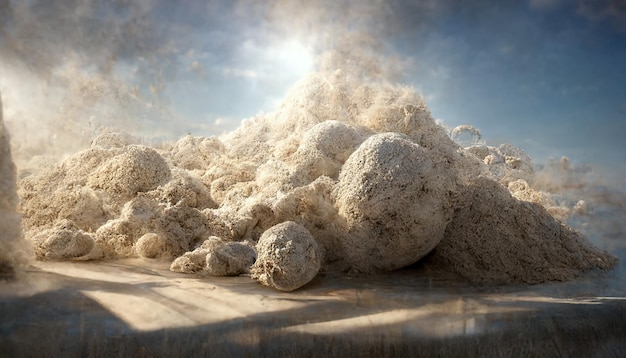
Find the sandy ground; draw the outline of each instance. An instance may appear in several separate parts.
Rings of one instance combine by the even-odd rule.
[[[529,286],[477,287],[430,275],[421,268],[413,267],[382,275],[363,277],[347,277],[321,274],[305,287],[292,293],[282,293],[260,285],[246,276],[230,278],[189,276],[168,271],[168,264],[134,259],[110,262],[35,262],[17,281],[0,283],[0,357],[50,356],[146,356],[414,356],[564,356],[609,357],[626,355],[626,284],[621,278],[625,265],[610,273],[593,273],[572,282]]]

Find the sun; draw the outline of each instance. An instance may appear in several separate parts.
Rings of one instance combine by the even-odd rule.
[[[315,62],[312,48],[295,39],[291,39],[278,43],[267,50],[268,55],[275,61],[279,68],[288,73],[299,77],[313,70],[314,64]]]
[[[285,81],[292,82],[313,71],[315,63],[315,55],[311,45],[309,46],[297,39],[293,38],[261,42],[253,40],[246,41],[242,43],[239,49],[238,54],[230,65],[223,70],[223,73],[228,76],[247,78],[251,80],[260,80]]]

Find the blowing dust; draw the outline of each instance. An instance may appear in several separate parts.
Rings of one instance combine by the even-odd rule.
[[[17,178],[16,167],[12,159],[9,134],[4,124],[2,108],[2,102],[0,97],[0,234],[0,279],[12,278],[15,273],[15,267],[20,266],[28,262],[28,245],[24,240],[21,229],[21,219],[17,210],[18,208],[19,199],[16,193],[16,182]]]
[[[478,130],[467,126],[450,131],[434,122],[423,99],[410,89],[374,81],[365,82],[340,71],[311,73],[292,88],[277,111],[244,121],[239,129],[221,138],[185,136],[173,144],[151,147],[126,134],[107,132],[94,139],[90,147],[20,180],[17,186],[23,230],[38,260],[91,260],[139,257],[172,261],[171,271],[220,276],[248,274],[262,284],[289,292],[310,282],[320,272],[369,273],[399,269],[424,259],[427,265],[474,282],[497,283],[538,283],[553,280],[569,280],[588,270],[614,268],[617,259],[591,245],[582,235],[563,224],[569,213],[554,203],[549,192],[536,190],[529,183],[535,178],[532,163],[524,152],[507,144],[496,148],[479,143],[463,148],[449,137],[467,130],[476,135]],[[15,178],[6,132],[2,131],[2,230],[13,234],[2,241],[3,268],[17,264],[16,248],[22,247]]]

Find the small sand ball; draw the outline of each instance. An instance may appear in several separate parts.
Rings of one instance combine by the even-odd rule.
[[[339,215],[345,219],[348,226],[348,234],[343,240],[347,260],[353,271],[368,272],[380,270],[394,270],[414,263],[433,249],[443,237],[446,226],[453,213],[452,201],[454,176],[443,168],[435,167],[428,152],[405,136],[397,133],[386,133],[370,136],[346,161],[334,190]]]
[[[202,183],[200,179],[181,171],[180,173],[177,172],[174,178],[167,183],[148,193],[147,196],[155,199],[161,202],[174,205],[183,200],[187,206],[198,208],[212,208],[218,206],[212,199],[208,188]]]
[[[423,98],[416,98],[411,95],[404,100],[397,98],[395,103],[379,103],[370,107],[363,118],[364,124],[379,133],[392,132],[406,135],[421,146],[425,148],[436,149],[439,151],[455,151],[459,147],[448,136],[445,130],[433,120]]]
[[[210,183],[210,195],[212,199],[219,204],[222,204],[229,197],[237,196],[240,194],[249,196],[253,187],[251,180],[243,181],[241,177],[234,175],[226,175],[217,179]]]
[[[329,120],[316,125],[306,131],[302,140],[297,150],[294,154],[293,158],[297,165],[303,169],[311,178],[316,178],[322,175],[336,178],[342,165],[349,156],[363,140],[360,134],[352,127],[344,123],[333,120]]]
[[[307,229],[291,221],[287,221],[272,227],[263,233],[257,245],[258,257],[256,262],[251,269],[251,277],[262,284],[283,291],[293,291],[310,282],[316,275],[320,268],[321,262],[319,248],[313,237]]]
[[[125,203],[122,209],[120,216],[121,219],[125,219],[132,223],[133,228],[139,231],[141,227],[147,226],[149,222],[163,214],[163,208],[155,201],[144,195],[140,195]]]
[[[205,216],[199,210],[185,206],[182,202],[176,205],[165,209],[162,214],[155,222],[155,231],[162,235],[175,244],[178,249],[173,253],[179,255],[193,248],[196,242],[206,234],[207,230],[207,221]]]
[[[138,237],[133,223],[126,219],[118,218],[109,221],[97,229],[95,235],[95,241],[103,258],[119,258],[132,256],[134,252],[133,247]]]
[[[178,167],[189,170],[200,169],[205,169],[222,155],[225,151],[223,143],[215,137],[195,137],[187,135],[176,142],[170,152],[173,164]]]
[[[222,244],[222,240],[215,236],[211,236],[199,246],[192,251],[186,252],[181,256],[176,258],[172,263],[169,270],[176,272],[189,273],[196,273],[204,270],[206,265],[206,258],[210,250]]]
[[[187,252],[181,256],[175,259],[170,266],[170,270],[175,272],[188,273],[195,273],[203,270],[205,265],[206,257],[206,252],[193,251],[191,252]]]
[[[32,238],[35,248],[35,252],[37,259],[43,260],[47,259],[52,260],[56,260],[76,258],[89,254],[95,246],[93,237],[79,229],[74,223],[68,220],[60,220],[53,228],[43,231]]]
[[[173,243],[162,236],[155,233],[146,233],[138,239],[135,245],[135,250],[138,255],[144,258],[174,258],[178,248]]]
[[[206,257],[206,269],[208,274],[215,276],[235,276],[241,274],[248,273],[251,267],[254,263],[256,259],[256,251],[251,247],[239,242],[226,242],[209,251]]]
[[[228,207],[222,207],[218,209],[205,209],[202,212],[206,219],[206,226],[210,235],[214,235],[229,241],[238,241],[246,238],[259,220],[245,213],[237,212]]]
[[[132,196],[139,192],[146,192],[151,190],[168,181],[172,177],[168,164],[155,150],[145,146],[139,145],[131,145],[124,148],[122,153],[110,159],[99,167],[90,177],[87,184],[91,187],[97,189],[102,189],[110,193],[125,196]]]

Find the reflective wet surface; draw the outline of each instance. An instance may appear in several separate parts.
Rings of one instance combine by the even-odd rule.
[[[245,276],[230,278],[192,276],[170,272],[167,264],[140,260],[125,260],[113,262],[36,262],[15,281],[0,283],[0,357],[40,356],[347,356],[557,356],[616,357],[626,355],[626,285],[623,280],[624,264],[611,273],[590,273],[575,281],[528,286],[473,286],[450,278],[429,274],[417,266],[383,275],[356,277],[322,274],[304,288],[292,293],[281,293],[260,285]]]

